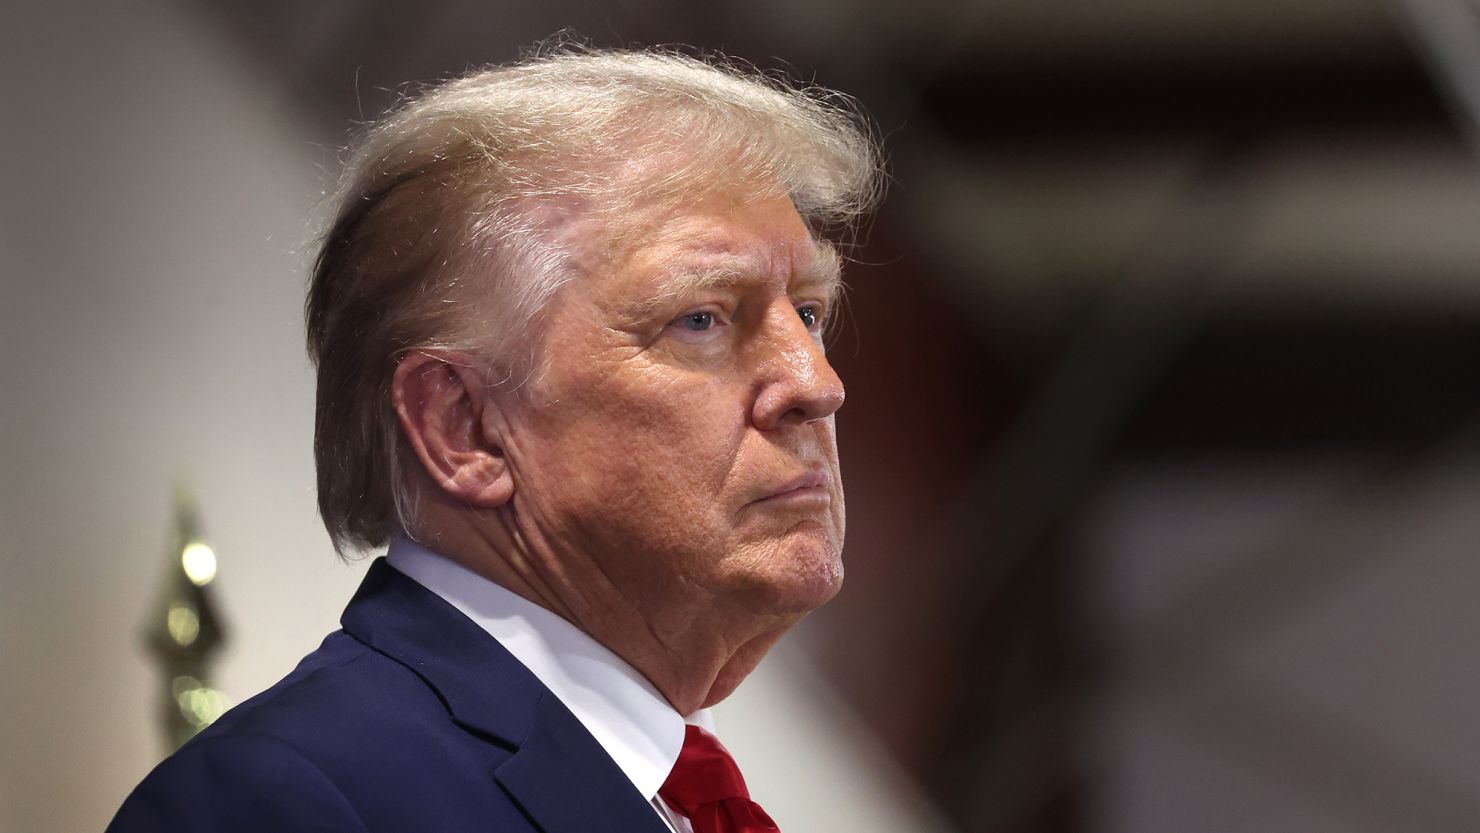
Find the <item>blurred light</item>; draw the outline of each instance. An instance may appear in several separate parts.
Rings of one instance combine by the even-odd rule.
[[[217,571],[217,564],[216,557],[212,549],[204,543],[192,542],[183,549],[181,557],[182,566],[188,578],[197,586],[203,586],[213,580]]]
[[[171,684],[171,690],[172,696],[178,700],[188,690],[201,687],[202,683],[194,677],[186,675],[174,677]]]
[[[221,692],[207,686],[200,685],[198,680],[188,677],[177,677],[171,686],[175,691],[175,699],[182,715],[197,731],[216,720],[226,711],[230,704],[228,698]]]
[[[188,646],[194,642],[199,635],[200,625],[197,613],[190,605],[176,601],[170,605],[167,615],[167,628],[171,637],[178,645]]]

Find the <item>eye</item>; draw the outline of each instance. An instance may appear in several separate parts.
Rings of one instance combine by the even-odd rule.
[[[702,332],[710,329],[714,323],[714,313],[701,311],[687,314],[681,317],[675,322],[684,329],[695,332]]]
[[[815,304],[807,304],[797,308],[797,312],[804,324],[809,330],[814,329],[819,325],[821,316],[819,306]]]
[[[664,332],[682,342],[696,344],[709,343],[720,337],[730,323],[724,310],[711,307],[706,309],[694,309],[680,315],[665,326]]]

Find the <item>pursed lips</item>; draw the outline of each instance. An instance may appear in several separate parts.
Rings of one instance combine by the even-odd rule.
[[[751,502],[751,506],[776,504],[822,502],[830,501],[827,473],[819,469],[811,469],[786,481],[757,499]]]

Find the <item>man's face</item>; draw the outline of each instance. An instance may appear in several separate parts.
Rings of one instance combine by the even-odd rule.
[[[551,581],[590,589],[586,603],[598,609],[616,602],[640,613],[659,634],[701,624],[714,628],[738,617],[771,617],[782,627],[831,598],[841,583],[845,515],[833,415],[843,400],[843,386],[824,356],[821,332],[837,292],[837,262],[830,250],[815,243],[789,200],[718,191],[695,206],[653,206],[624,220],[620,244],[590,247],[587,275],[561,289],[540,327],[543,363],[508,409],[506,450],[516,483],[510,511],[531,549],[554,553]],[[616,597],[598,598],[597,586],[615,589]]]

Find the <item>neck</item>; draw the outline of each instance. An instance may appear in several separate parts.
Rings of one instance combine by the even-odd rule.
[[[714,705],[729,695],[747,676],[797,617],[756,624],[751,616],[727,616],[707,598],[671,599],[655,611],[650,600],[628,599],[601,570],[572,555],[555,551],[521,534],[507,507],[478,514],[461,507],[425,505],[412,537],[431,550],[571,622],[640,672],[681,715]]]

